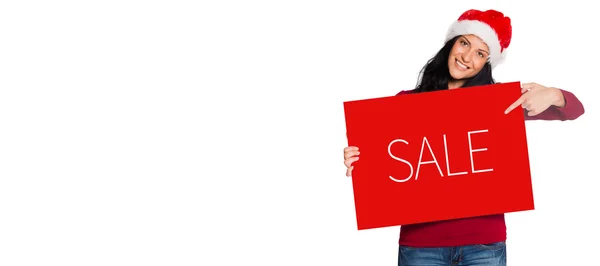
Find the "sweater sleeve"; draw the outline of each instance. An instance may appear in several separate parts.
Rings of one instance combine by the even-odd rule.
[[[563,121],[570,120],[574,120],[584,114],[585,110],[582,103],[579,100],[574,94],[566,90],[560,89],[565,101],[565,105],[562,107],[552,106],[547,109],[543,112],[535,116],[527,116],[527,110],[523,109],[525,120],[558,120]]]

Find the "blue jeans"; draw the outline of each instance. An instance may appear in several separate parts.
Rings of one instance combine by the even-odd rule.
[[[505,241],[482,245],[470,245],[453,247],[433,248],[422,248],[402,246],[399,247],[398,266],[421,266],[425,265],[430,266],[506,266],[506,245]]]

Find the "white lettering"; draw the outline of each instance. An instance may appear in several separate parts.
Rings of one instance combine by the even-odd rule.
[[[410,168],[410,174],[407,178],[399,180],[400,179],[396,179],[390,175],[389,178],[396,182],[405,182],[409,180],[412,176],[413,172],[413,167],[409,162],[405,160],[392,155],[391,150],[392,143],[393,144],[397,142],[401,142],[404,143],[408,145],[408,142],[402,139],[397,139],[390,142],[390,144],[388,146],[388,154],[393,158],[399,161],[406,163]]]
[[[444,143],[446,160],[447,172],[448,176],[452,176],[459,175],[467,174],[467,172],[463,172],[451,173],[450,170],[450,162],[448,154],[448,150],[446,136],[445,134],[443,135],[444,139]]]
[[[420,167],[423,164],[435,163],[438,169],[441,176],[443,177],[443,174],[435,156],[428,142],[426,137],[424,137],[423,140],[420,154],[419,161],[415,178],[416,181],[418,178]],[[427,161],[423,162],[421,161],[422,159],[423,151],[425,143],[427,143],[428,148],[433,158],[433,161]]]
[[[487,169],[479,170],[475,170],[473,158],[473,152],[487,151],[487,148],[483,148],[474,150],[473,151],[471,139],[471,134],[478,133],[488,132],[487,128],[486,130],[484,130],[472,131],[468,132],[469,144],[470,155],[472,172],[474,173],[478,173],[487,172],[493,171],[493,169]]]

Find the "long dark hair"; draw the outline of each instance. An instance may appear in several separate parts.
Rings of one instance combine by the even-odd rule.
[[[439,51],[435,56],[431,58],[423,68],[419,76],[419,80],[416,87],[413,91],[416,92],[425,92],[443,90],[448,90],[448,83],[451,78],[448,67],[448,59],[452,48],[454,44],[460,36],[456,36],[447,42]],[[485,85],[494,84],[495,82],[492,75],[492,69],[490,63],[486,61],[486,63],[479,73],[472,77],[466,80],[462,87],[478,86]]]

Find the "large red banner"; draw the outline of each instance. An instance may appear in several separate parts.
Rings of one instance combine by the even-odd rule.
[[[525,126],[524,114],[520,107],[505,115],[503,111],[521,96],[520,82],[507,83],[458,89],[378,98],[344,102],[348,145],[359,147],[359,160],[353,163],[352,179],[358,230],[520,211],[534,210],[534,205]]]

